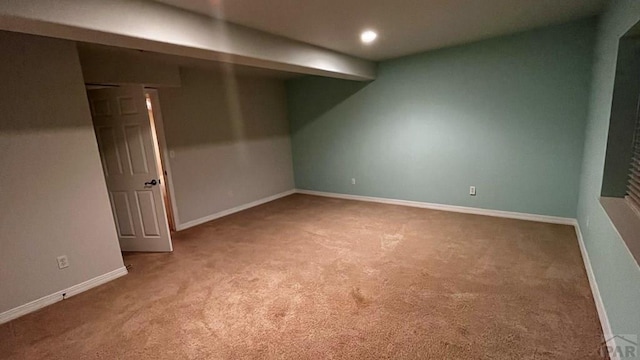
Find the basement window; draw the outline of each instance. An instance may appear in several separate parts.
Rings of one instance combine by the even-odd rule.
[[[640,101],[640,25],[638,24],[620,39],[615,78],[613,97],[603,180],[600,202],[636,261],[640,264],[640,113],[639,109]]]
[[[625,198],[636,215],[640,218],[640,113],[638,119],[636,122],[636,127],[634,132],[633,147],[633,153],[628,176],[627,194]]]

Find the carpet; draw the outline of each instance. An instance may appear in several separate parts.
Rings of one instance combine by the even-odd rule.
[[[125,264],[131,265],[129,275],[0,326],[0,359],[15,359],[600,359],[599,350],[603,337],[573,226],[549,224],[296,194],[174,234],[174,252],[170,254],[137,253],[124,255]]]

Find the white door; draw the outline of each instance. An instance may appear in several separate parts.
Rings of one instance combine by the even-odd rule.
[[[166,213],[160,188],[158,184],[160,178],[155,157],[154,146],[143,86],[130,86],[114,88],[87,90],[97,139],[121,248],[124,251],[170,252],[172,248]]]

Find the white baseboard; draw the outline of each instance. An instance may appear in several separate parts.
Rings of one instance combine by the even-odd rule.
[[[579,224],[576,223],[575,229],[581,253],[591,289],[592,294],[597,310],[605,341],[609,340],[610,345],[616,346],[616,342],[609,321],[598,286],[586,248]],[[619,359],[618,354],[610,354],[611,360],[615,360]]]
[[[577,225],[577,219],[542,215],[523,213],[495,210],[467,207],[441,204],[413,201],[354,195],[307,190],[297,189],[296,192],[302,194],[353,200],[381,203],[445,211],[470,214],[489,216],[516,219],[534,221],[548,223],[570,225]]]
[[[267,197],[245,204],[226,210],[207,216],[181,224],[176,225],[176,230],[179,231],[187,229],[210,221],[235,213],[260,205],[264,204],[289,195],[293,194],[297,191],[294,189]]]
[[[104,274],[68,288],[54,293],[1,313],[0,314],[0,324],[8,322],[19,317],[35,311],[47,306],[83,292],[125,275],[128,273],[126,267],[122,267],[105,274]]]

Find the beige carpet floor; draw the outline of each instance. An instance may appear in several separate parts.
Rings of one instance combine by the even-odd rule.
[[[175,234],[172,254],[126,254],[124,263],[132,265],[129,275],[6,324],[0,326],[0,359],[463,359],[598,359],[602,334],[573,227],[301,195],[294,195]]]

